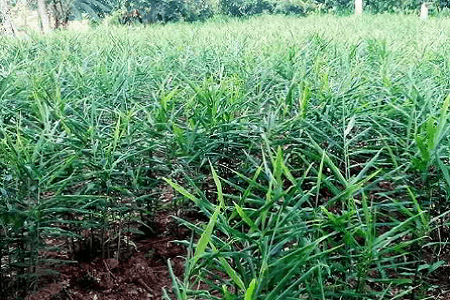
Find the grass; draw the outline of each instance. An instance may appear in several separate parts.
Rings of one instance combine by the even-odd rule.
[[[51,247],[45,242],[52,237],[63,240],[74,249],[78,243],[89,247],[90,256],[120,256],[120,241],[130,222],[145,223],[160,205],[160,191],[169,184],[179,193],[171,205],[199,209],[211,220],[206,224],[178,220],[199,235],[185,243],[189,250],[184,278],[173,278],[177,299],[421,299],[436,293],[433,278],[448,268],[440,254],[448,250],[445,234],[448,230],[449,154],[449,34],[449,19],[423,21],[414,16],[383,15],[358,17],[311,16],[306,18],[264,16],[243,20],[213,20],[205,23],[156,25],[151,27],[98,28],[83,33],[63,32],[23,39],[0,38],[0,251],[2,291],[10,291],[24,283],[29,288],[36,288],[43,264],[51,269],[55,261],[45,261],[38,253]],[[90,242],[82,238],[84,230],[92,233]],[[113,230],[114,239],[103,238]]]

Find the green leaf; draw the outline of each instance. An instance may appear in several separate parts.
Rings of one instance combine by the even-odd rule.
[[[197,244],[197,245],[193,259],[193,265],[195,265],[201,256],[205,251],[207,246],[210,241],[213,230],[215,225],[217,221],[218,215],[220,214],[221,208],[220,206],[217,206],[215,211],[201,236]]]
[[[346,136],[350,133],[353,128],[355,124],[355,115],[353,115],[350,120],[347,126],[347,127],[344,132],[344,136]]]
[[[253,298],[253,293],[255,289],[256,285],[256,278],[254,278],[250,283],[248,289],[246,290],[244,299],[247,300],[252,300]]]
[[[248,216],[242,208],[236,203],[234,204],[236,209],[236,210],[241,218],[249,225],[251,229],[250,228],[249,234],[253,232],[254,231],[258,231],[258,229],[256,225],[254,223]]]
[[[172,179],[163,178],[170,186],[187,198],[193,201],[196,205],[200,206],[200,201],[194,196],[182,187],[176,183],[171,180]]]
[[[245,289],[245,285],[238,273],[233,269],[224,257],[219,257],[219,260],[222,266],[233,281],[236,285],[238,285],[240,289],[244,291]],[[217,250],[213,243],[210,243],[211,247],[215,253]]]
[[[225,208],[224,198],[223,197],[222,186],[217,174],[210,162],[210,165],[213,178],[217,188],[218,196],[218,202],[219,202],[221,207],[224,208]]]

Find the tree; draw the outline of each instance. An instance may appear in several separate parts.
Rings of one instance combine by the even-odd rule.
[[[0,18],[7,35],[15,35],[16,31],[15,27],[12,21],[10,10],[8,5],[7,0],[0,0]]]
[[[67,26],[73,5],[73,0],[52,0],[51,3],[54,16],[55,20],[55,29],[57,29],[61,27],[65,28]]]
[[[41,28],[44,34],[50,31],[50,23],[49,16],[47,8],[47,5],[45,0],[39,0],[37,1],[38,5],[38,11],[41,23]]]

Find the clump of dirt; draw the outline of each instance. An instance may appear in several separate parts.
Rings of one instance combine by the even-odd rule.
[[[172,292],[172,281],[168,269],[167,260],[170,259],[175,276],[182,276],[184,269],[184,257],[187,249],[173,241],[185,238],[189,231],[180,229],[168,212],[160,212],[154,217],[156,227],[164,230],[158,230],[158,235],[148,236],[135,243],[132,255],[128,258],[117,259],[113,258],[104,259],[96,258],[89,262],[82,262],[64,265],[55,269],[60,275],[47,279],[48,283],[37,292],[27,296],[26,300],[56,300],[60,299],[83,300],[125,300],[162,299],[162,291],[164,287],[170,297],[175,298]]]

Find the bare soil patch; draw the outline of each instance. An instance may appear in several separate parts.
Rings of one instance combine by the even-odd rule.
[[[174,296],[171,291],[172,281],[168,267],[168,260],[170,259],[175,276],[181,276],[184,271],[184,256],[187,250],[173,241],[183,239],[188,231],[178,228],[168,211],[156,213],[154,227],[161,229],[155,236],[147,236],[135,243],[128,258],[118,260],[114,258],[96,258],[85,263],[81,258],[78,264],[69,264],[61,266],[56,269],[59,275],[46,278],[44,283],[38,291],[27,296],[26,300],[50,300],[61,299],[84,300],[88,299],[97,300],[122,300],[162,299],[162,291],[164,287],[170,296]],[[59,256],[58,252],[51,255]]]

